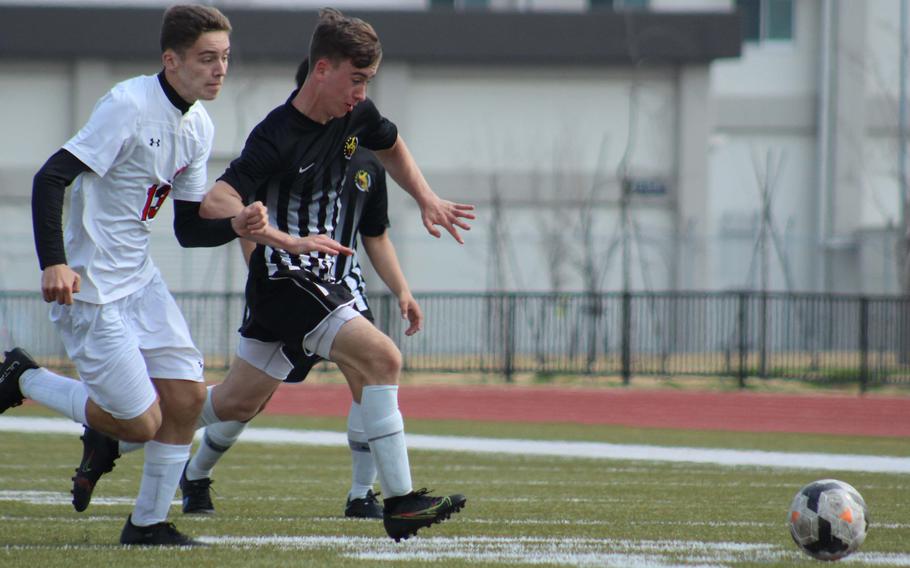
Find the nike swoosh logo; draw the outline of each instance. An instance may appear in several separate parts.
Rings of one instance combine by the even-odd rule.
[[[315,162],[314,162],[305,167],[300,167],[298,173],[301,174],[305,173],[307,171],[315,165]]]

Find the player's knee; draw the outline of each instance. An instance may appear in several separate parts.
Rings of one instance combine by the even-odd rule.
[[[162,423],[161,412],[146,411],[144,414],[128,422],[123,423],[119,438],[124,441],[134,443],[144,443],[154,439]]]
[[[238,421],[245,422],[250,420],[258,414],[267,402],[263,402],[253,397],[233,397],[222,400],[216,410],[219,418],[223,421]]]
[[[368,381],[383,384],[397,383],[402,366],[402,357],[400,352],[393,344],[379,351],[369,358],[369,363],[371,368],[371,372],[367,373]]]
[[[205,402],[207,393],[204,383],[193,383],[186,381],[185,384],[181,384],[181,388],[173,390],[160,390],[161,404],[169,420],[185,418],[195,420],[201,412]]]

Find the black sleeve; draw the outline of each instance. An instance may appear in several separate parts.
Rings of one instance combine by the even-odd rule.
[[[225,244],[235,239],[237,235],[231,225],[231,218],[215,219],[205,219],[199,216],[200,203],[180,200],[174,200],[175,215],[174,220],[174,231],[180,245],[185,248],[206,247],[213,247]]]
[[[362,236],[371,237],[381,236],[390,225],[388,214],[388,199],[386,181],[386,173],[376,157],[371,158],[375,163],[370,169],[373,185],[368,192],[361,217],[358,226],[358,230]]]
[[[367,99],[355,107],[358,113],[357,120],[360,126],[358,134],[364,147],[373,150],[384,150],[392,147],[396,142],[398,135],[397,127],[393,122],[382,116],[371,99]]]
[[[62,217],[65,189],[80,174],[92,170],[67,150],[61,149],[52,155],[36,174],[33,179],[32,202],[33,233],[41,271],[50,266],[66,263],[62,224]]]

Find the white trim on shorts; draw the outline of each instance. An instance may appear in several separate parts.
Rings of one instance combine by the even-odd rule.
[[[239,341],[236,352],[236,356],[276,380],[283,381],[290,373],[293,368],[293,364],[287,357],[282,348],[284,344],[280,341],[266,342],[240,335]]]
[[[336,336],[343,325],[355,317],[364,317],[352,306],[353,301],[335,309],[322,320],[315,328],[305,335],[302,346],[306,355],[310,356],[315,354],[326,360],[331,360],[329,355]]]

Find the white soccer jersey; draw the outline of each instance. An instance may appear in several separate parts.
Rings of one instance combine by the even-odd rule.
[[[88,123],[63,147],[93,170],[78,176],[73,185],[72,204],[65,234],[65,243],[68,263],[82,278],[80,291],[74,299],[92,303],[108,303],[131,294],[149,282],[158,271],[148,255],[150,224],[169,195],[174,199],[199,202],[207,190],[206,163],[210,155],[214,132],[213,122],[199,101],[184,114],[169,101],[156,76],[141,76],[119,83],[97,102]]]

